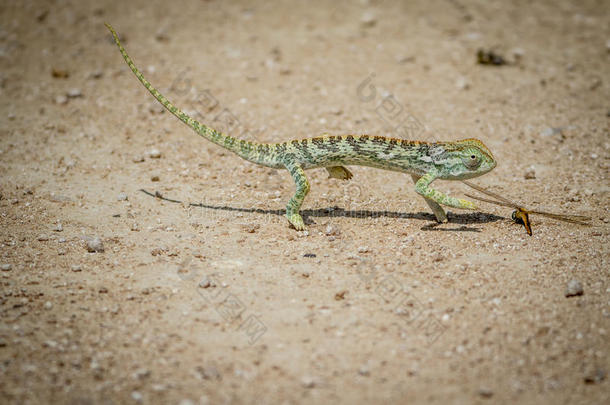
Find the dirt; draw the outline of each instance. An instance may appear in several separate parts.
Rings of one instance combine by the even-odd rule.
[[[185,404],[264,403],[610,403],[610,304],[608,226],[610,145],[610,9],[604,1],[481,2],[431,0],[408,2],[379,1],[241,2],[199,1],[38,1],[4,2],[0,5],[0,320],[0,403],[164,403]],[[448,224],[437,225],[408,175],[360,167],[349,182],[332,179],[321,169],[308,172],[312,189],[303,206],[309,232],[293,231],[282,214],[294,187],[288,173],[254,166],[202,139],[160,107],[128,70],[103,23],[111,23],[148,79],[179,106],[217,129],[267,143],[328,134],[366,133],[432,141],[477,137],[493,151],[499,166],[473,182],[533,208],[591,216],[591,226],[580,226],[533,215],[533,237],[510,220],[511,209],[480,202],[477,213],[451,210]],[[435,187],[459,198],[473,191],[460,182],[437,181]],[[477,64],[478,49],[501,56],[506,65]]]

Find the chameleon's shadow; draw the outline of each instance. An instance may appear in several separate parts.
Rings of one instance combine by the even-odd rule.
[[[324,208],[300,210],[300,212],[307,225],[314,223],[309,217],[317,217],[324,218],[335,217],[358,218],[376,218],[381,217],[401,219],[415,219],[429,222],[429,224],[423,226],[420,230],[429,231],[455,231],[480,232],[480,228],[470,228],[465,225],[495,222],[506,218],[491,214],[483,213],[469,213],[463,214],[447,213],[449,224],[461,224],[461,226],[449,228],[436,228],[440,225],[436,220],[433,214],[423,212],[415,213],[411,213],[383,210],[384,211],[362,210],[346,210],[337,206]],[[285,210],[281,209],[242,208],[238,207],[212,205],[203,203],[188,203],[189,206],[217,210],[248,213],[269,214],[281,216],[285,216]],[[173,203],[184,203],[181,201],[163,197],[159,192],[152,193],[141,188],[140,191],[148,195],[161,200]]]

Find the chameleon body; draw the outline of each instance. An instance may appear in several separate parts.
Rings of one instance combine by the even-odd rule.
[[[475,205],[469,201],[449,196],[429,186],[435,179],[456,180],[470,179],[487,173],[497,165],[491,152],[480,140],[468,139],[450,142],[422,142],[379,136],[360,135],[324,136],[278,143],[258,143],[235,138],[221,133],[193,119],[176,107],[147,81],[135,65],[120,42],[118,35],[110,25],[106,23],[126,63],[144,86],[165,108],[204,138],[236,154],[246,160],[256,164],[273,168],[288,170],[296,185],[296,191],[288,203],[286,209],[286,216],[291,225],[298,230],[304,230],[305,226],[299,211],[310,187],[305,174],[305,170],[324,167],[328,170],[330,177],[348,180],[353,176],[345,165],[358,165],[409,173],[415,183],[415,190],[422,195],[439,222],[447,222],[447,217],[441,205],[464,209],[476,209]]]

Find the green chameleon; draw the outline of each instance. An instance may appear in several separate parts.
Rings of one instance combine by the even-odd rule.
[[[136,67],[119,40],[118,35],[110,25],[106,23],[124,59],[135,75],[144,86],[164,107],[204,138],[236,154],[246,160],[262,166],[288,170],[296,184],[296,191],[288,203],[286,209],[286,216],[291,225],[297,230],[305,230],[305,224],[299,212],[303,202],[310,189],[304,170],[323,167],[328,170],[330,177],[346,180],[352,178],[352,174],[344,165],[358,165],[409,173],[415,183],[415,191],[423,196],[439,222],[447,222],[446,213],[439,204],[462,209],[477,209],[472,202],[447,195],[429,186],[435,179],[454,180],[463,180],[480,176],[492,170],[497,165],[491,151],[478,139],[468,139],[451,142],[436,142],[432,143],[399,139],[380,136],[357,135],[335,136],[324,136],[272,144],[251,142],[223,134],[193,119],[176,107],[147,81]]]

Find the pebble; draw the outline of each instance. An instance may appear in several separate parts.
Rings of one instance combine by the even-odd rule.
[[[143,398],[143,397],[141,393],[137,391],[133,391],[131,394],[132,399],[136,401],[137,402],[142,402]]]
[[[82,267],[79,265],[73,265],[72,264],[71,269],[74,272],[78,272],[82,271]]]
[[[54,100],[56,104],[62,105],[67,104],[68,100],[68,97],[65,95],[57,95]]]
[[[132,158],[132,162],[136,163],[140,163],[145,161],[145,157],[141,155],[137,155]]]
[[[48,302],[45,302],[44,307],[45,309],[50,310],[53,306],[53,305],[50,301],[46,301]]]
[[[160,179],[159,175],[158,175],[155,174],[151,176],[151,181],[156,182],[160,181]]]
[[[469,83],[465,77],[459,77],[456,81],[456,87],[461,90],[466,90],[470,88],[470,84]]]
[[[198,285],[201,288],[206,288],[215,287],[216,285],[213,281],[206,277],[205,279],[201,281]]]
[[[580,281],[575,279],[572,279],[568,282],[565,294],[566,297],[580,296],[584,294],[583,286],[581,282]]]
[[[527,179],[535,179],[536,177],[535,170],[534,166],[530,166],[525,172],[524,174],[524,178]]]
[[[361,246],[359,247],[358,248],[358,253],[366,253],[370,251],[368,247],[366,246]]]
[[[366,366],[361,366],[358,371],[359,374],[363,376],[368,376],[370,375],[370,371],[368,367]]]
[[[78,88],[72,88],[68,90],[67,95],[70,98],[75,98],[82,97],[82,93],[80,89]]]
[[[313,378],[311,377],[306,376],[301,379],[302,386],[305,388],[314,388],[315,386],[315,382]]]
[[[39,236],[38,234],[37,240],[40,241],[47,241],[49,240],[48,236],[44,234],[40,234]]]
[[[96,236],[88,241],[87,244],[87,248],[88,252],[104,252],[104,248],[102,240],[98,237]]]
[[[157,159],[161,157],[161,152],[157,149],[153,149],[148,152],[148,155],[150,158]]]
[[[375,26],[377,21],[375,15],[370,11],[364,12],[360,20],[362,26],[366,28],[369,28]]]
[[[63,231],[63,227],[61,223],[59,222],[51,229],[56,232],[61,232]]]
[[[339,229],[335,226],[331,224],[328,224],[325,230],[325,235],[330,236],[338,236],[340,233]]]
[[[339,301],[345,299],[345,295],[346,295],[348,291],[347,290],[343,290],[341,291],[336,293],[335,296],[335,300]]]
[[[12,265],[8,263],[5,263],[0,266],[0,267],[2,271],[10,271],[12,269]]]
[[[138,223],[134,222],[131,226],[131,231],[139,231],[139,227]]]
[[[94,79],[100,79],[103,75],[104,74],[103,70],[99,69],[98,69],[94,71],[90,73],[89,73],[88,77]]]
[[[477,394],[483,398],[491,398],[493,395],[493,391],[490,389],[486,387],[480,387]]]
[[[540,136],[543,137],[547,137],[552,136],[557,134],[561,134],[562,130],[561,128],[547,127],[540,132]]]
[[[595,368],[597,369],[591,369],[584,377],[584,382],[587,384],[597,384],[601,382],[605,379],[606,375],[606,373],[604,369],[600,368]]]
[[[609,53],[610,51],[610,40],[609,38],[606,42],[606,48]]]
[[[125,193],[119,193],[117,197],[117,200],[120,201],[127,201],[128,199],[128,195]]]

